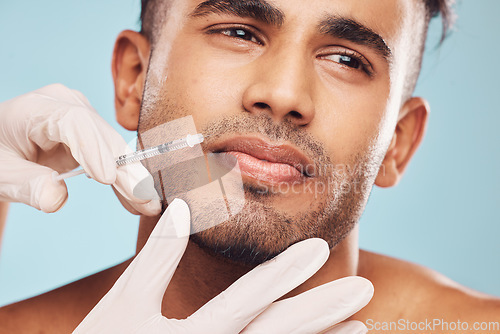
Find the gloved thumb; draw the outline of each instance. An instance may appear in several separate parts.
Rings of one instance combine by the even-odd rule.
[[[34,191],[32,195],[37,196],[37,198],[35,197],[33,202],[36,204],[37,202],[40,210],[46,213],[52,213],[58,211],[66,202],[68,198],[68,193],[66,185],[63,181],[54,181],[53,176],[53,171],[49,174],[41,175],[33,180],[34,185],[42,190],[38,191]]]
[[[67,188],[64,182],[55,182],[52,175],[55,171],[50,168],[26,160],[16,159],[15,163],[10,162],[3,167],[3,171],[0,175],[0,184],[5,184],[0,190],[0,200],[19,202],[24,203],[37,209],[47,213],[51,213],[57,211],[64,205],[67,200],[68,196]]]
[[[190,211],[188,205],[182,199],[175,199],[168,207],[158,222],[145,245],[116,283],[112,290],[128,300],[132,300],[136,303],[140,304],[142,312],[150,314],[159,311],[154,308],[161,306],[161,301],[168,285],[182,257],[187,246],[190,230]]]

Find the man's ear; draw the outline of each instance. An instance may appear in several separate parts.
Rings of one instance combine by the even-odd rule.
[[[112,62],[112,72],[115,90],[115,98],[116,118],[119,124],[128,130],[137,130],[143,91],[149,59],[150,49],[150,44],[147,38],[143,35],[137,32],[129,30],[125,30],[119,34],[115,43]]]
[[[429,103],[424,99],[419,97],[413,97],[406,102],[400,111],[400,116],[391,142],[375,181],[375,184],[380,187],[390,187],[396,185],[402,177],[408,163],[420,144],[424,136],[427,124],[428,115],[430,111]]]

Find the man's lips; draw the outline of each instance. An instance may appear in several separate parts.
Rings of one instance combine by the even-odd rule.
[[[310,177],[307,173],[313,165],[311,161],[299,150],[292,145],[281,143],[273,143],[259,137],[253,136],[235,136],[221,140],[209,146],[209,150],[215,153],[226,153],[235,157],[238,161],[241,173],[245,176],[272,184],[283,183],[303,182]]]

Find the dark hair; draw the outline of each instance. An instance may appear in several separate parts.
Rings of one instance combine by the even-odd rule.
[[[440,42],[442,43],[447,36],[449,31],[453,26],[456,18],[455,13],[453,7],[455,0],[424,0],[426,6],[427,12],[427,22],[426,26],[428,26],[430,20],[440,15],[442,19],[442,36]],[[143,2],[147,2],[147,0],[143,0]]]

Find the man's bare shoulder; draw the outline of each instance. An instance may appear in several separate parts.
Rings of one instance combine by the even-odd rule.
[[[72,332],[88,313],[111,287],[124,264],[119,265],[97,273],[56,289],[29,299],[5,306],[0,309],[0,334],[15,333],[35,333],[39,334],[46,333],[67,333]]]
[[[409,262],[387,256],[360,250],[359,275],[371,280],[375,288],[375,295],[368,307],[363,310],[361,316],[367,319],[377,319],[381,321],[396,321],[400,319],[415,321],[438,319],[449,321],[455,321],[459,320],[469,322],[496,321],[500,322],[500,298],[484,294],[465,287],[455,282],[434,270]],[[488,333],[500,333],[499,329]]]

